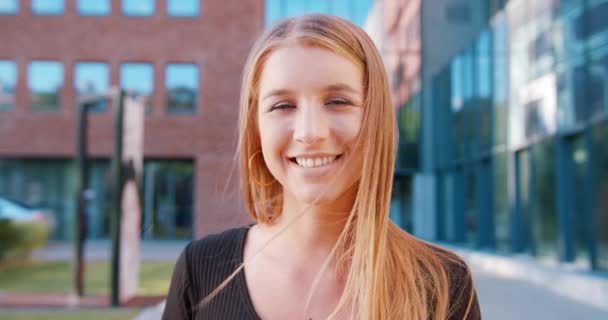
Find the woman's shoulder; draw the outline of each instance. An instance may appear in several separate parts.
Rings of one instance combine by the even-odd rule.
[[[479,305],[472,275],[470,268],[462,258],[452,251],[443,247],[434,244],[426,243],[441,259],[448,277],[448,281],[450,302],[450,319],[479,319],[481,318]]]
[[[239,249],[242,249],[242,242],[247,231],[248,227],[244,226],[242,227],[232,228],[221,232],[208,235],[196,240],[191,241],[186,247],[183,252],[189,262],[200,260],[212,259],[217,261],[219,257],[220,260],[238,258]]]

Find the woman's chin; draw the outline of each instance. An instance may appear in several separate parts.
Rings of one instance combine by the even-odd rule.
[[[336,197],[327,192],[324,193],[317,189],[318,190],[299,190],[295,195],[296,199],[300,202],[309,205],[320,205],[330,203],[336,200]]]

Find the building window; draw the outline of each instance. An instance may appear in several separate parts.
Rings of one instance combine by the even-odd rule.
[[[330,1],[324,0],[293,1],[281,0],[265,0],[265,23],[267,26],[285,17],[295,16],[311,12],[333,14],[341,17],[361,26],[364,24],[373,4],[372,0],[334,0]]]
[[[110,0],[78,0],[77,5],[77,9],[79,14],[83,15],[102,16],[107,15],[111,12],[111,7]]]
[[[120,85],[122,89],[126,90],[128,95],[137,96],[144,96],[146,99],[146,110],[150,111],[150,97],[152,94],[154,86],[154,72],[152,64],[146,63],[125,63],[121,65],[120,72]]]
[[[18,0],[0,0],[0,15],[5,14],[15,14],[17,13],[19,8],[19,4]]]
[[[142,226],[142,235],[144,239],[192,239],[194,211],[194,181],[195,172],[192,160],[149,160],[144,162],[142,199],[143,205]]]
[[[28,72],[28,84],[30,104],[32,108],[37,111],[51,111],[58,110],[60,105],[60,96],[61,88],[63,85],[64,74],[63,67],[61,63],[53,61],[33,61],[29,63]]]
[[[167,100],[167,108],[169,112],[176,113],[191,113],[195,112],[197,103],[197,94],[199,85],[198,72],[198,67],[193,64],[168,64],[166,67],[165,83]]]
[[[601,270],[608,271],[608,233],[605,226],[608,226],[608,121],[595,126],[592,130],[593,138],[593,149],[596,154],[594,162],[594,178],[595,194],[593,198],[595,203],[590,204],[594,211],[595,220],[592,225],[595,229],[594,231],[596,239],[597,255],[596,267]]]
[[[124,15],[131,16],[150,16],[154,14],[155,8],[155,0],[122,0],[122,11]]]
[[[16,63],[6,60],[0,60],[0,111],[10,110],[14,105],[14,96],[17,77]]]
[[[43,15],[54,15],[63,14],[65,5],[63,0],[32,0],[31,7],[33,13]]]
[[[173,16],[198,16],[200,13],[200,0],[167,0],[167,11],[168,15]]]
[[[77,97],[77,99],[86,96],[102,94],[107,92],[109,85],[109,78],[108,67],[106,63],[96,62],[80,62],[76,64],[75,69],[74,85]],[[106,107],[106,101],[100,101],[89,107],[89,110],[99,112],[104,111]]]

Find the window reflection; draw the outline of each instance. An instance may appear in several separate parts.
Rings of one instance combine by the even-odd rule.
[[[555,184],[554,147],[553,143],[548,142],[544,142],[533,146],[532,155],[532,174],[534,179],[533,202],[534,204],[532,212],[533,222],[533,231],[536,253],[537,255],[549,257],[553,259],[557,259],[557,222],[555,202]]]
[[[348,20],[358,25],[362,26],[365,22],[373,4],[372,0],[303,0],[299,1],[277,0],[267,0],[265,3],[265,22],[267,26],[285,17],[300,15],[305,13],[314,12],[332,14]]]
[[[109,81],[108,68],[107,64],[99,62],[80,62],[76,64],[75,69],[74,86],[76,90],[77,99],[86,96],[106,93],[109,87]],[[90,106],[88,110],[100,112],[106,109],[106,101],[100,101]]]
[[[495,156],[493,161],[494,191],[494,231],[496,248],[498,252],[511,252],[511,224],[509,212],[510,208],[508,181],[508,158],[509,154],[503,153]]]
[[[110,12],[110,0],[78,0],[77,5],[78,12],[83,15],[108,15]]]
[[[15,14],[18,12],[19,8],[19,4],[18,0],[0,0],[0,15],[5,14]]]
[[[166,90],[168,111],[176,113],[191,113],[196,110],[198,86],[198,69],[196,65],[192,64],[169,64],[166,68],[165,82]]]
[[[14,62],[6,60],[0,60],[0,111],[8,110],[14,107],[14,99],[15,89],[17,78],[17,71],[16,65]]]
[[[594,116],[602,114],[608,114],[608,54],[606,54],[602,57],[591,61],[588,69],[589,71],[589,84],[587,87],[589,100],[590,115]]]
[[[32,11],[36,14],[52,15],[57,14],[62,14],[64,11],[64,0],[32,0],[31,7]]]
[[[595,220],[593,224],[595,228],[597,252],[597,264],[598,268],[608,271],[608,181],[608,123],[604,123],[593,129],[594,152],[597,154],[596,159],[596,166],[594,175],[596,180],[595,183],[596,189],[594,198],[595,202],[593,206],[595,209]]]
[[[60,105],[60,92],[63,85],[63,67],[61,63],[52,61],[31,61],[28,67],[28,86],[30,94],[30,104],[32,108],[37,111],[50,111],[57,110]]]
[[[154,14],[155,8],[155,0],[122,0],[122,10],[123,14],[130,16],[150,16]]]
[[[199,5],[200,7],[200,0],[167,0],[167,11],[168,15],[173,16],[198,16],[200,10]]]
[[[146,161],[144,165],[143,204],[142,230],[143,238],[168,239],[188,239],[192,237],[193,225],[193,191],[194,175],[193,162],[189,160],[182,161],[176,160],[165,160],[161,161]]]
[[[143,96],[146,100],[146,107],[149,112],[150,105],[150,98],[152,94],[154,85],[154,75],[153,66],[148,63],[125,63],[121,65],[120,72],[120,85],[122,89],[126,90],[127,94],[135,96]]]

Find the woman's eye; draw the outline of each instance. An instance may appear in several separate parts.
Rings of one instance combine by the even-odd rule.
[[[347,100],[342,98],[330,98],[326,103],[330,105],[347,105],[351,104],[350,101]]]
[[[279,103],[270,107],[268,111],[270,112],[276,110],[281,110],[288,109],[294,107],[292,104],[286,103]]]

